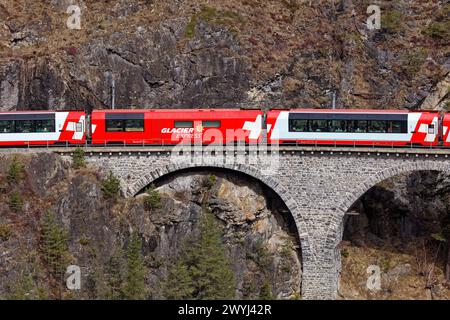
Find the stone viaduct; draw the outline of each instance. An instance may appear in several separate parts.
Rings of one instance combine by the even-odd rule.
[[[335,299],[337,295],[338,283],[341,264],[339,246],[343,233],[344,217],[354,202],[377,183],[402,173],[423,170],[441,171],[450,173],[450,150],[435,149],[377,148],[296,147],[292,146],[271,150],[223,151],[213,150],[174,150],[167,147],[86,148],[86,158],[89,163],[104,171],[111,171],[120,178],[124,194],[129,197],[135,196],[154,181],[167,175],[191,168],[213,168],[238,172],[251,177],[270,188],[281,197],[295,220],[299,236],[302,254],[303,275],[302,284],[302,297],[306,299]],[[70,157],[71,149],[53,150],[65,157]]]

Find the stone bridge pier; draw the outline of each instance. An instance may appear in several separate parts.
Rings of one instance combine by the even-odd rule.
[[[124,193],[129,197],[135,196],[154,181],[166,175],[191,168],[218,168],[250,176],[273,190],[285,203],[295,220],[299,235],[302,255],[303,276],[301,286],[303,299],[336,299],[339,275],[341,268],[339,245],[342,238],[344,216],[355,201],[376,184],[384,180],[402,173],[423,170],[450,172],[449,150],[385,149],[284,147],[273,153],[259,153],[255,159],[251,159],[252,152],[241,154],[234,152],[225,154],[218,152],[201,152],[175,153],[165,148],[105,149],[87,148],[87,161],[105,172],[111,171],[120,178]]]

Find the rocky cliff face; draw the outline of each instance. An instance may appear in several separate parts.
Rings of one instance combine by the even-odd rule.
[[[116,106],[128,108],[157,108],[200,107],[204,108],[239,107],[257,108],[330,107],[332,92],[337,94],[338,107],[409,108],[445,108],[448,104],[448,75],[450,70],[449,21],[450,5],[441,1],[380,1],[382,21],[380,30],[368,30],[365,22],[370,15],[366,11],[371,2],[363,0],[309,1],[297,0],[240,0],[218,1],[159,0],[113,1],[108,2],[59,0],[32,2],[21,0],[0,0],[0,106],[2,110],[27,109],[108,108],[111,103],[111,78],[116,82]],[[65,25],[69,15],[65,12],[70,4],[77,4],[81,10],[81,30],[71,30]]]
[[[209,190],[208,204],[222,226],[222,239],[236,279],[236,298],[258,298],[263,284],[268,283],[275,298],[299,297],[301,281],[301,262],[299,245],[295,234],[289,228],[289,218],[282,204],[267,191],[255,184],[219,173],[215,176],[200,172],[178,176],[162,182],[157,190],[161,197],[161,208],[149,211],[144,208],[142,195],[130,200],[119,198],[115,201],[106,199],[101,186],[102,177],[89,169],[72,170],[70,164],[53,154],[43,154],[33,156],[22,157],[20,161],[24,164],[24,176],[14,183],[7,179],[7,171],[13,158],[1,156],[0,183],[2,188],[0,212],[0,298],[7,298],[25,292],[39,292],[39,297],[58,298],[98,298],[98,273],[106,273],[112,257],[120,250],[126,248],[131,232],[137,233],[143,242],[142,250],[146,267],[146,285],[149,290],[149,298],[164,298],[162,287],[170,267],[183,250],[183,243],[187,237],[198,232],[199,223],[205,191]],[[68,231],[68,242],[69,262],[81,266],[83,290],[75,296],[69,292],[58,293],[49,279],[48,265],[42,252],[41,219],[49,211],[56,213],[57,223]],[[17,208],[11,205],[14,194],[20,190],[21,205]],[[24,276],[32,278],[24,283]],[[96,276],[97,284],[92,284]]]
[[[347,222],[342,246],[343,266],[341,275],[340,294],[341,298],[350,299],[354,298],[383,299],[450,299],[450,293],[448,282],[444,276],[446,265],[449,261],[448,238],[450,227],[450,205],[449,180],[448,176],[438,172],[414,172],[414,173],[389,179],[374,187],[355,203],[351,211],[358,214],[350,216]],[[369,275],[365,270],[371,265],[380,266],[381,276],[381,291],[370,291],[366,286]]]
[[[110,107],[112,78],[116,82],[115,106],[127,108],[254,108],[327,107],[331,105],[332,93],[336,91],[338,108],[408,108],[449,109],[450,34],[450,3],[443,1],[379,1],[382,17],[381,30],[369,31],[366,26],[367,8],[373,2],[364,0],[307,1],[299,0],[200,0],[115,0],[104,2],[89,0],[0,0],[0,110],[55,109],[93,109]],[[0,166],[2,189],[0,207],[0,295],[8,294],[8,285],[26,273],[33,273],[45,292],[55,296],[45,285],[46,273],[38,249],[39,218],[47,211],[54,211],[60,223],[69,229],[72,260],[83,266],[83,274],[87,277],[114,254],[113,249],[126,247],[130,231],[138,231],[144,240],[149,287],[154,288],[151,297],[161,297],[160,282],[167,274],[167,261],[171,261],[184,237],[196,229],[205,173],[166,181],[159,190],[163,196],[164,210],[150,213],[144,209],[140,200],[111,202],[104,199],[100,184],[102,177],[88,170],[73,172],[67,163],[52,155],[25,158],[27,178],[16,185],[7,184],[5,176],[11,159],[2,157]],[[353,245],[345,250],[342,277],[342,294],[345,298],[366,297],[365,284],[367,264],[383,264],[385,274],[428,274],[416,260],[417,254],[401,245],[426,240],[428,257],[436,255],[436,240],[430,240],[431,234],[440,233],[443,214],[448,211],[448,190],[444,181],[435,175],[413,175],[375,188],[358,203],[359,217],[350,222],[346,237]],[[283,212],[259,189],[229,177],[219,177],[210,202],[215,214],[222,221],[225,241],[238,279],[237,297],[255,297],[267,274],[276,297],[287,297],[299,292],[301,269],[295,242],[288,234]],[[394,281],[378,298],[424,296],[424,277],[419,275],[408,292],[391,294],[397,285]],[[68,5],[77,4],[81,10],[81,30],[72,30],[66,27]],[[13,191],[19,192],[24,201],[22,212],[12,212],[9,205]],[[260,254],[270,256],[269,262],[261,264]],[[402,271],[397,270],[386,261],[394,261]],[[410,258],[397,260],[405,251]],[[85,296],[96,296],[91,289]]]

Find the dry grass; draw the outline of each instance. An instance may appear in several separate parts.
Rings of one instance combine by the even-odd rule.
[[[386,300],[401,299],[430,299],[429,291],[426,285],[431,283],[436,286],[440,285],[441,289],[439,299],[450,299],[450,290],[444,282],[443,263],[438,262],[435,266],[431,275],[429,273],[432,266],[432,261],[436,251],[435,248],[428,248],[424,250],[421,246],[419,239],[414,239],[404,252],[400,252],[391,246],[381,248],[359,247],[351,245],[346,245],[342,248],[345,253],[342,258],[342,269],[340,283],[340,291],[344,299],[382,299]],[[384,274],[397,266],[408,264],[411,266],[411,270],[407,275],[401,276],[396,280],[387,281],[385,276],[382,276],[381,291],[377,292],[371,292],[366,287],[366,283],[369,276],[366,271],[369,265],[378,265]]]
[[[198,22],[202,21],[224,27],[234,33],[244,50],[251,50],[250,64],[257,73],[275,73],[282,65],[286,64],[293,51],[299,48],[301,41],[295,29],[295,24],[292,17],[300,6],[294,1],[233,0],[224,2],[216,0],[206,1],[187,1],[178,6],[170,1],[157,0],[152,3],[142,0],[137,0],[132,3],[140,8],[135,12],[131,12],[123,18],[117,18],[117,5],[120,1],[110,1],[107,5],[103,2],[93,1],[85,1],[86,8],[82,8],[81,30],[71,30],[66,27],[66,22],[68,15],[63,8],[56,9],[45,3],[25,0],[0,0],[0,7],[6,8],[5,16],[8,25],[14,24],[25,30],[27,25],[37,30],[36,25],[42,26],[38,34],[44,41],[34,45],[2,50],[0,57],[19,57],[26,58],[39,56],[60,55],[65,55],[68,48],[73,47],[78,48],[86,44],[93,39],[108,38],[113,32],[121,32],[131,36],[136,32],[139,25],[147,30],[154,28],[160,23],[169,19],[184,17],[187,23],[186,34],[190,37],[195,36],[195,27]],[[308,10],[302,11],[307,14]]]

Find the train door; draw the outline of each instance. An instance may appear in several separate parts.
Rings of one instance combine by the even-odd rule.
[[[426,142],[430,142],[430,143],[438,141],[437,140],[439,130],[439,126],[438,121],[439,117],[434,117],[430,125],[428,125],[428,130],[426,138]]]
[[[76,132],[79,134],[83,134],[85,133],[84,129],[85,131],[85,120],[82,118],[76,125]]]
[[[439,113],[438,130],[438,144],[441,145],[443,144],[444,140],[444,128],[443,124],[444,120],[444,115],[442,112],[440,115]]]
[[[86,124],[85,115],[81,115],[83,116],[80,116],[79,120],[77,121],[73,118],[76,122],[73,122],[72,125],[72,129],[74,132],[72,137],[72,141],[73,139],[75,143],[86,140],[85,139],[86,133]]]
[[[91,114],[87,114],[86,116],[85,130],[85,134],[87,138],[87,139],[91,140],[92,136],[92,126],[91,126],[88,124],[93,123],[91,121]],[[87,122],[88,125],[87,125],[86,125]]]

